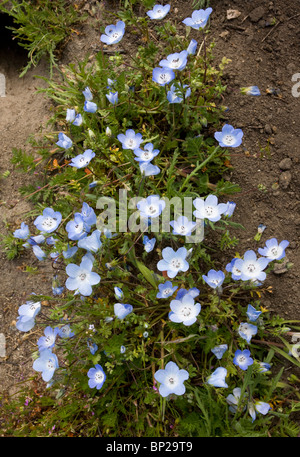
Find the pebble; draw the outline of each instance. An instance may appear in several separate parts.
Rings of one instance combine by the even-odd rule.
[[[279,182],[280,186],[284,189],[287,189],[291,181],[292,177],[292,175],[290,171],[285,171],[281,173],[279,177]]]
[[[250,12],[249,17],[252,22],[257,22],[261,20],[265,13],[265,9],[261,6],[260,6],[251,11],[251,14]]]
[[[0,333],[0,357],[6,357],[6,342],[5,335],[2,333]]]
[[[289,170],[292,168],[292,160],[289,158],[285,158],[281,160],[279,164],[279,168],[284,171]]]

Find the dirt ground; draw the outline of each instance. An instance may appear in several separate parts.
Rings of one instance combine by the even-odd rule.
[[[215,40],[214,53],[217,65],[224,56],[231,60],[225,71],[224,79],[227,89],[223,103],[229,108],[226,114],[226,122],[244,131],[243,146],[232,153],[232,169],[227,176],[241,187],[241,193],[233,195],[231,199],[237,203],[233,221],[242,223],[246,230],[235,234],[240,240],[238,250],[241,254],[248,249],[257,249],[258,245],[253,239],[260,223],[266,226],[260,245],[273,236],[279,240],[288,239],[287,259],[293,264],[292,269],[284,269],[280,272],[270,274],[266,281],[266,287],[271,286],[273,292],[262,297],[265,307],[286,319],[299,319],[299,230],[300,224],[299,175],[300,99],[292,95],[292,76],[299,72],[300,32],[299,28],[300,4],[292,0],[239,0],[235,1],[213,0],[209,3],[213,9],[208,40]],[[15,170],[11,163],[12,148],[30,148],[25,142],[30,134],[37,134],[50,116],[49,103],[42,94],[36,94],[35,89],[43,84],[35,75],[47,75],[47,62],[42,62],[21,80],[18,75],[27,58],[8,36],[0,41],[0,71],[6,74],[7,86],[6,97],[0,99],[0,140],[1,150],[0,175],[9,170],[10,176],[0,179],[1,204],[0,233],[18,228],[31,207],[29,203],[19,195],[18,188],[32,178]],[[18,308],[27,300],[30,293],[48,293],[51,289],[51,275],[47,274],[49,267],[45,267],[29,255],[12,261],[7,260],[5,254],[1,251],[0,330],[6,337],[6,358],[0,359],[0,390],[13,394],[18,390],[19,384],[32,374],[31,350],[36,350],[37,335],[34,330],[28,335],[19,333],[15,326]],[[112,6],[112,2],[81,1],[81,8],[90,14],[90,20],[80,30],[80,34],[74,34],[62,52],[60,64],[65,64],[99,49],[99,32],[97,22],[106,8]],[[193,0],[171,0],[171,13],[177,16],[179,33],[186,28],[181,22],[184,18],[191,15]],[[261,96],[255,97],[240,94],[240,87],[256,85],[261,89]],[[38,266],[38,273],[29,275],[24,272],[24,264]],[[231,9],[240,11],[240,15],[234,19],[227,19],[227,11]],[[225,257],[229,262],[232,257],[230,251]],[[196,31],[192,31],[191,36],[196,38]]]

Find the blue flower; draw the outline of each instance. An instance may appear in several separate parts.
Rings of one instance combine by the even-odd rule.
[[[271,408],[271,407],[268,403],[260,401],[256,401],[253,405],[253,403],[249,405],[249,413],[252,418],[252,423],[256,418],[256,411],[260,413],[261,414],[266,415]]]
[[[153,69],[152,77],[153,81],[157,83],[162,86],[164,86],[169,83],[175,78],[175,74],[173,70],[169,68],[165,68],[157,67]]]
[[[98,274],[92,271],[93,263],[88,257],[84,257],[81,262],[80,266],[71,263],[67,265],[66,270],[67,275],[69,276],[66,281],[66,286],[68,290],[76,291],[75,294],[79,293],[84,296],[90,296],[92,293],[92,286],[98,284],[101,278]]]
[[[57,229],[62,219],[62,216],[60,212],[56,212],[51,208],[46,208],[43,210],[43,214],[39,216],[35,219],[34,224],[39,231],[50,233]]]
[[[95,213],[92,207],[91,207],[85,202],[83,202],[81,213],[80,213],[82,217],[84,222],[87,226],[91,226],[95,224],[96,224],[97,220],[96,214]]]
[[[58,278],[57,280],[57,275],[54,275],[52,281],[52,291],[53,295],[61,295],[64,289],[64,287],[59,285]]]
[[[134,149],[135,159],[137,161],[141,163],[148,163],[154,159],[159,153],[160,151],[157,149],[153,149],[154,147],[152,143],[149,143],[145,144],[143,149],[139,148]]]
[[[227,350],[228,349],[228,345],[226,344],[220,344],[211,349],[211,351],[219,360],[222,359],[222,358],[224,354]]]
[[[115,296],[118,300],[122,300],[124,298],[124,294],[121,288],[117,287],[114,287],[114,292]]]
[[[186,326],[189,326],[195,323],[197,319],[197,317],[201,310],[201,306],[200,303],[195,303],[193,297],[189,294],[185,294],[181,300],[176,299],[171,301],[170,305],[171,311],[169,314],[169,319],[173,322],[178,323],[182,323]]]
[[[226,270],[227,271],[231,273],[231,276],[233,280],[240,280],[241,278],[241,270],[235,267],[236,260],[239,258],[233,258],[230,263],[227,264],[225,268]]]
[[[16,324],[16,328],[20,331],[26,332],[31,330],[34,327],[35,323],[35,318],[40,311],[41,309],[41,302],[27,301],[27,302],[19,307],[18,312],[19,316],[18,316]]]
[[[194,39],[192,39],[189,44],[187,50],[188,54],[190,55],[194,55],[196,53],[196,49],[198,44],[196,40]]]
[[[123,354],[126,352],[126,348],[123,344],[120,348],[120,353]]]
[[[125,134],[120,134],[117,136],[118,140],[122,143],[122,148],[125,149],[132,149],[130,150],[138,149],[141,143],[143,142],[142,135],[138,132],[137,135],[133,129],[128,129]]]
[[[59,329],[57,328],[52,329],[54,328],[47,326],[44,331],[44,336],[40,337],[37,343],[38,345],[39,351],[43,350],[44,349],[50,349],[54,347],[56,339]]]
[[[169,55],[168,55],[166,59],[162,59],[159,63],[160,68],[161,67],[166,68],[173,70],[183,70],[187,64],[187,60],[188,54],[187,50],[184,50],[179,53],[173,53]]]
[[[89,101],[85,101],[84,106],[84,111],[90,113],[94,113],[97,111],[97,107],[98,108],[96,103]]]
[[[179,216],[177,220],[171,221],[170,224],[172,226],[173,230],[173,234],[186,236],[190,236],[192,231],[196,228],[196,223],[188,220],[189,219],[185,216]]]
[[[80,113],[75,116],[75,121],[74,119],[73,125],[78,126],[80,126],[82,124],[83,120],[82,116]]]
[[[32,250],[37,259],[40,261],[44,260],[47,255],[46,254],[38,245],[33,245],[32,248]]]
[[[101,232],[98,230],[94,230],[91,235],[83,238],[78,241],[78,247],[85,249],[88,251],[96,253],[100,248],[102,245],[102,241],[101,243],[100,238]]]
[[[247,323],[242,323],[239,325],[238,332],[241,338],[245,339],[249,344],[251,341],[252,336],[256,335],[257,333],[257,326]]]
[[[74,218],[74,219],[68,222],[65,227],[68,234],[69,239],[74,240],[79,240],[82,238],[86,237],[88,232],[90,231],[90,227],[84,222],[83,216],[79,213],[75,213]]]
[[[57,356],[49,349],[45,349],[41,351],[40,357],[35,360],[33,364],[33,368],[35,371],[42,372],[42,379],[46,382],[50,381],[50,380],[53,376],[55,371],[59,366]]]
[[[59,146],[65,149],[68,149],[72,147],[72,141],[68,136],[61,132],[58,135],[59,140],[55,143]]]
[[[197,198],[192,202],[197,210],[192,213],[195,217],[203,220],[207,219],[213,222],[220,220],[221,216],[227,209],[227,204],[222,203],[218,203],[218,199],[216,195],[211,194],[206,197],[205,200],[201,198]]]
[[[183,395],[186,389],[183,383],[190,377],[187,371],[183,369],[179,369],[176,363],[172,362],[168,362],[165,367],[165,369],[160,369],[155,372],[154,376],[155,380],[159,382],[160,384],[159,388],[159,392],[162,397],[166,397],[171,394],[179,395]]]
[[[151,19],[156,20],[160,20],[164,18],[168,13],[170,9],[170,5],[169,4],[165,5],[155,4],[157,5],[154,5],[153,9],[149,11],[146,13]]]
[[[128,304],[116,303],[114,306],[114,310],[115,316],[119,319],[123,319],[129,314],[133,311],[133,309],[132,305]]]
[[[168,277],[173,278],[177,275],[180,271],[185,272],[189,269],[189,265],[186,259],[188,253],[186,248],[184,247],[179,248],[176,252],[170,247],[165,247],[162,251],[163,260],[160,260],[157,265],[158,271],[167,271]]]
[[[105,28],[105,34],[101,34],[100,40],[104,43],[110,45],[118,43],[122,39],[125,32],[125,24],[123,21],[119,21],[114,25],[110,25]]]
[[[93,96],[89,87],[86,87],[84,91],[82,91],[83,94],[85,98],[85,101],[91,101],[93,98]]]
[[[137,204],[137,208],[140,212],[141,217],[144,218],[151,218],[158,217],[161,213],[165,207],[165,201],[162,199],[157,195],[152,195],[140,200]]]
[[[271,366],[269,363],[263,362],[259,362],[260,367],[259,370],[260,373],[264,373],[270,370]]]
[[[234,211],[236,207],[236,203],[235,203],[231,201],[230,201],[228,202],[227,203],[227,208],[226,210],[223,214],[223,216],[231,217],[232,216]]]
[[[76,113],[75,110],[76,109],[67,109],[66,120],[68,122],[73,122],[75,118]]]
[[[148,236],[145,235],[143,238],[144,249],[147,253],[151,252],[154,248],[156,242],[156,238],[152,238],[151,241]]]
[[[241,92],[244,94],[255,96],[260,96],[261,94],[260,90],[259,90],[258,86],[249,86],[247,87],[243,87],[241,88]]]
[[[246,313],[250,321],[256,321],[262,312],[261,311],[257,311],[251,304],[248,304],[247,312]]]
[[[62,252],[64,258],[67,259],[73,257],[76,253],[78,249],[78,247],[77,246],[71,247],[68,246],[67,250]]]
[[[262,257],[257,260],[256,254],[253,250],[249,250],[245,252],[243,259],[237,258],[233,266],[241,272],[240,280],[247,281],[249,280],[254,281],[263,281],[266,277],[266,273],[263,271],[267,266],[269,262],[269,259]]]
[[[209,18],[209,17],[213,10],[209,7],[204,10],[202,9],[193,11],[192,16],[187,18],[182,21],[185,25],[193,28],[194,29],[198,30],[205,27]]]
[[[181,103],[184,99],[184,97],[187,98],[191,95],[191,89],[187,86],[189,85],[183,85],[183,89],[187,89],[185,94],[183,98],[183,95],[182,90],[179,85],[172,84],[171,88],[170,89],[167,93],[167,100],[168,100],[170,104],[179,103]]]
[[[243,370],[247,370],[248,366],[252,365],[253,363],[253,359],[249,356],[251,355],[249,350],[247,349],[246,349],[242,351],[238,349],[237,351],[236,349],[234,360],[233,358],[233,363]]]
[[[148,176],[152,176],[156,175],[160,173],[160,168],[157,166],[149,162],[141,162],[140,165],[140,170],[143,175]]]
[[[70,338],[74,336],[75,335],[72,331],[69,324],[67,324],[58,329],[58,335],[62,338]]]
[[[91,354],[94,355],[98,349],[98,347],[96,343],[92,343],[91,339],[89,338],[87,341],[87,345],[89,349]]]
[[[156,298],[167,298],[173,295],[173,294],[178,288],[178,286],[173,286],[171,281],[167,281],[163,284],[160,284],[158,285],[159,291],[156,296]]]
[[[194,287],[192,288],[187,290],[183,288],[179,289],[176,295],[176,299],[179,300],[180,300],[187,294],[188,294],[194,298],[195,298],[199,295],[200,291],[198,288]]]
[[[289,242],[287,240],[283,240],[279,244],[276,238],[272,238],[268,240],[267,240],[265,244],[267,245],[263,248],[258,248],[258,253],[263,256],[264,256],[271,261],[276,260],[281,260],[284,256],[285,258],[285,249],[289,246]]]
[[[238,405],[239,405],[242,400],[241,399],[241,388],[237,387],[233,389],[233,393],[228,395],[226,399],[226,401],[229,405],[229,410],[234,414],[236,413]],[[243,397],[244,399],[247,398],[247,393],[245,392]],[[244,406],[244,411],[246,408],[246,406]]]
[[[225,383],[225,379],[227,375],[227,369],[226,369],[222,367],[219,367],[208,377],[207,382],[207,383],[215,387],[222,387],[227,388],[228,386],[226,382]]]
[[[106,96],[109,102],[113,104],[119,103],[118,102],[118,92],[109,92],[109,94],[106,94]]]
[[[87,149],[83,154],[80,154],[73,158],[72,159],[69,165],[79,169],[87,166],[95,155],[95,154],[91,149]]]
[[[19,239],[26,240],[30,235],[30,233],[28,225],[24,222],[22,222],[21,225],[20,229],[15,230],[13,234],[14,237]]]
[[[243,132],[241,129],[235,129],[231,125],[227,124],[226,123],[223,127],[221,132],[215,132],[214,136],[217,141],[218,141],[220,146],[223,147],[236,147],[240,146],[242,142]]]
[[[220,270],[221,271],[216,271],[212,269],[206,274],[208,275],[202,275],[203,280],[212,288],[220,288],[222,285],[225,278],[225,274]]]
[[[95,368],[90,368],[87,374],[89,378],[88,383],[89,387],[92,388],[96,387],[97,390],[101,389],[106,379],[106,376],[104,371],[101,365],[97,364],[93,367]]]

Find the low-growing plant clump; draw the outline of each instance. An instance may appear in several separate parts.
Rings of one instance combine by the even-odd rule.
[[[5,245],[10,258],[30,249],[38,261],[52,263],[52,291],[47,295],[32,294],[20,307],[16,325],[20,332],[41,329],[33,357],[34,380],[30,389],[21,394],[15,403],[2,401],[7,411],[22,405],[21,416],[6,423],[7,433],[17,436],[150,436],[154,437],[279,436],[298,436],[299,428],[292,415],[299,410],[295,388],[296,374],[281,380],[286,362],[299,368],[299,323],[272,315],[264,306],[265,280],[276,264],[284,259],[289,242],[272,238],[260,246],[262,227],[257,228],[257,251],[238,252],[238,231],[245,229],[234,222],[235,204],[231,197],[240,188],[222,177],[230,165],[230,150],[243,144],[243,131],[224,122],[222,71],[227,59],[216,69],[213,58],[213,43],[206,42],[213,8],[194,9],[189,17],[181,19],[187,29],[184,37],[178,35],[170,6],[147,2],[145,17],[136,16],[132,8],[119,11],[113,24],[107,24],[99,34],[101,48],[93,64],[89,59],[63,68],[60,82],[50,79],[44,91],[56,106],[51,123],[57,129],[37,143],[39,158],[14,151],[13,162],[23,170],[43,176],[41,181],[21,190],[36,204],[30,221],[24,221],[20,228],[6,237]],[[126,33],[143,41],[129,50],[121,44]],[[257,88],[250,88],[246,93],[258,95]],[[189,38],[192,30],[197,38]]]

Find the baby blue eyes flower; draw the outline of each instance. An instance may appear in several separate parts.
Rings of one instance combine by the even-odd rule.
[[[225,212],[223,214],[224,216],[231,217],[233,214],[236,207],[236,203],[230,201],[228,202],[227,203],[227,208]]]
[[[46,349],[50,349],[54,347],[56,339],[57,333],[58,335],[59,330],[58,328],[54,328],[54,329],[49,326],[47,326],[44,331],[44,336],[40,337],[37,343],[38,345],[39,351]]]
[[[246,87],[242,87],[241,89],[241,93],[254,96],[259,96],[261,95],[260,88],[259,90],[258,86],[250,86]]]
[[[75,120],[75,116],[76,114],[75,109],[67,109],[66,120],[68,122],[73,122]]]
[[[238,332],[241,338],[245,339],[249,344],[251,341],[252,336],[256,335],[257,333],[257,326],[247,323],[242,323],[239,325]]]
[[[189,265],[186,259],[188,253],[186,248],[184,247],[179,248],[176,252],[170,247],[167,247],[162,250],[163,259],[158,262],[157,267],[159,271],[167,271],[168,278],[174,278],[180,271],[185,272],[189,269]]]
[[[247,370],[248,366],[252,365],[253,364],[253,360],[250,356],[250,351],[247,349],[246,349],[242,351],[240,350],[238,350],[235,352],[235,356],[233,360],[233,363],[243,370]]]
[[[136,134],[134,130],[130,129],[128,129],[125,134],[120,134],[117,136],[118,140],[122,143],[122,147],[123,149],[127,149],[134,150],[139,148],[141,143],[143,142],[142,135],[143,134],[138,133]]]
[[[89,101],[85,101],[84,106],[84,111],[90,113],[95,113],[97,110],[97,104],[93,102]]]
[[[24,222],[22,222],[21,225],[20,229],[15,230],[13,234],[14,237],[19,239],[26,240],[30,235],[30,233],[28,225]]]
[[[80,126],[82,124],[83,120],[82,116],[80,113],[75,116],[75,121],[74,119],[73,125],[78,126]]]
[[[82,91],[83,95],[84,95],[85,101],[90,101],[94,98],[93,97],[92,93],[89,87],[86,87],[84,91]]]
[[[48,233],[52,232],[57,229],[62,219],[62,216],[60,212],[56,212],[51,208],[46,208],[43,210],[43,214],[39,216],[35,219],[34,224],[39,231]]]
[[[211,349],[211,351],[219,360],[222,359],[222,358],[224,354],[227,350],[228,349],[228,345],[226,344],[220,344],[222,345],[215,346],[215,347]]]
[[[87,166],[95,155],[95,154],[91,149],[87,149],[83,154],[80,154],[73,158],[72,159],[69,165],[79,169]]]
[[[46,254],[38,245],[33,245],[32,248],[32,250],[37,259],[40,261],[44,260],[47,255]]]
[[[73,220],[69,221],[66,225],[66,230],[68,233],[68,238],[72,240],[78,240],[87,236],[87,232],[89,232],[90,228],[84,221],[83,216],[79,213],[75,213],[74,218]]]
[[[149,162],[141,162],[140,165],[140,170],[142,175],[147,176],[154,176],[160,173],[160,168],[157,166]]]
[[[114,287],[114,292],[115,296],[118,300],[122,300],[124,298],[124,294],[121,288],[117,287]]]
[[[97,220],[96,214],[95,213],[92,207],[91,207],[85,202],[83,202],[81,213],[80,213],[83,219],[84,223],[88,225],[89,226],[96,224]]]
[[[158,155],[160,151],[158,149],[154,149],[154,147],[152,143],[148,143],[144,145],[143,149],[139,148],[139,147],[135,149],[134,148],[135,160],[141,163],[148,163],[151,161]]]
[[[66,324],[58,330],[58,335],[62,338],[70,338],[74,336],[75,335],[72,331],[69,324]]]
[[[101,389],[106,379],[106,376],[104,371],[101,365],[97,364],[93,367],[95,368],[90,368],[87,374],[88,378],[89,378],[88,383],[88,384],[90,388],[95,388],[95,386],[97,390]]]
[[[99,250],[102,245],[102,241],[101,243],[100,238],[101,232],[98,230],[94,230],[91,235],[83,238],[78,241],[78,247],[85,249],[88,251],[95,253]]]
[[[237,259],[238,261],[238,258],[233,258],[231,262],[227,264],[225,268],[226,270],[227,271],[231,273],[231,276],[233,280],[239,280],[241,277],[241,272],[235,265]]]
[[[197,218],[202,219],[207,219],[213,222],[216,222],[220,220],[221,216],[227,209],[227,204],[222,203],[218,203],[218,199],[215,195],[211,194],[206,197],[205,200],[201,198],[196,198],[193,202],[196,209],[192,214]]]
[[[153,9],[147,12],[147,14],[150,18],[151,19],[156,20],[160,20],[164,18],[168,13],[170,9],[170,5],[169,4],[165,5],[155,4],[157,5],[154,5]]]
[[[152,195],[139,201],[137,204],[137,208],[140,212],[140,216],[143,218],[151,218],[158,217],[161,213],[165,207],[165,201],[161,199],[158,195]]]
[[[169,314],[169,318],[172,322],[179,323],[183,323],[184,326],[189,326],[195,323],[197,319],[197,317],[201,310],[201,306],[199,302],[195,304],[194,299],[191,295],[187,294],[180,300],[175,299],[171,301],[170,305],[171,311]]]
[[[263,256],[264,256],[271,261],[276,260],[281,260],[284,256],[285,258],[285,249],[289,246],[289,242],[287,240],[283,240],[279,244],[276,238],[273,238],[266,241],[266,246],[263,248],[258,248],[258,253]]]
[[[168,55],[166,59],[162,59],[159,63],[159,66],[163,68],[167,68],[173,70],[183,70],[185,67],[187,63],[188,51],[184,50],[179,53],[173,53],[169,55]]]
[[[156,238],[152,238],[150,241],[149,237],[145,236],[143,238],[144,249],[147,253],[151,252],[154,248],[156,242]]]
[[[258,401],[253,404],[250,404],[249,407],[249,413],[252,418],[252,423],[256,418],[256,411],[260,413],[261,414],[266,415],[269,411],[271,408],[271,407],[268,403],[260,401]]]
[[[159,284],[158,289],[159,287],[159,292],[157,293],[156,298],[163,298],[161,299],[167,298],[173,295],[173,294],[178,288],[178,286],[173,286],[171,281],[167,281],[163,284]]]
[[[165,367],[165,369],[160,369],[154,373],[154,377],[156,381],[160,383],[159,392],[162,397],[166,397],[171,394],[179,395],[183,395],[186,389],[184,383],[189,377],[189,375],[187,371],[183,369],[179,369],[176,363],[172,362],[168,362]]]
[[[87,341],[87,345],[89,349],[91,354],[94,355],[98,349],[98,347],[96,343],[92,343],[91,339],[88,339]]]
[[[129,314],[133,311],[133,309],[132,305],[128,304],[116,303],[114,306],[114,311],[115,315],[117,318],[122,320],[123,319]]]
[[[240,279],[244,281],[250,280],[253,281],[264,281],[266,277],[266,273],[263,271],[267,266],[269,262],[269,259],[262,257],[257,260],[256,254],[253,250],[249,250],[245,252],[243,259],[235,259],[234,267],[238,269],[241,272]]]
[[[196,223],[188,220],[189,219],[185,216],[179,216],[177,220],[171,221],[170,224],[172,226],[173,230],[173,234],[186,236],[190,236],[192,231],[196,228]]]
[[[117,104],[118,102],[118,92],[109,92],[109,94],[106,94],[106,96],[109,102],[113,104]]]
[[[35,371],[42,372],[42,379],[46,382],[50,381],[54,374],[55,370],[59,367],[58,360],[56,355],[52,353],[50,349],[45,349],[41,351],[40,357],[35,360],[33,364],[33,368]]]
[[[205,27],[209,18],[209,17],[213,10],[210,7],[206,9],[195,10],[192,14],[192,16],[187,18],[182,21],[185,25],[193,28],[194,29],[198,30]]]
[[[194,55],[196,53],[196,49],[198,44],[196,40],[194,39],[192,39],[189,44],[187,50],[188,54],[190,55]]]
[[[65,149],[68,149],[72,147],[72,141],[68,136],[61,132],[58,134],[58,138],[59,140],[55,143],[59,146]]]
[[[237,387],[233,389],[232,394],[229,394],[226,399],[226,403],[227,402],[229,406],[229,410],[234,414],[236,413],[238,405],[242,401],[241,398],[241,388]],[[244,398],[247,398],[247,393],[244,393]],[[246,407],[246,405],[244,408],[245,411]]]
[[[241,145],[243,136],[243,131],[240,129],[235,129],[231,125],[227,124],[226,123],[223,127],[221,132],[215,132],[214,136],[217,141],[218,141],[220,146],[223,147],[237,147]]]
[[[192,298],[196,298],[199,295],[200,291],[198,288],[194,287],[192,288],[187,290],[183,288],[179,289],[176,295],[176,300],[182,300],[183,297],[187,294],[191,296]]]
[[[225,274],[221,271],[216,271],[212,269],[206,274],[208,275],[202,275],[203,280],[207,283],[210,287],[215,289],[221,287],[225,278]]]
[[[66,272],[69,277],[67,278],[66,283],[67,290],[76,291],[75,294],[79,293],[84,296],[90,296],[92,293],[92,286],[98,284],[101,278],[98,274],[92,271],[93,264],[91,260],[86,257],[82,259],[80,266],[73,264],[68,264],[66,268]]]
[[[110,25],[105,28],[105,33],[101,35],[100,40],[104,43],[108,45],[110,45],[118,43],[122,39],[125,32],[125,24],[123,21],[119,21],[114,25]]]
[[[167,93],[167,100],[168,100],[170,104],[177,103],[181,103],[184,99],[182,94],[182,90],[179,85],[172,84],[171,88],[170,89]],[[187,85],[183,85],[183,89],[187,89],[184,97],[187,98],[191,95],[191,91],[189,87]]]
[[[175,74],[173,70],[169,68],[165,68],[157,67],[153,69],[152,77],[153,81],[157,83],[162,86],[164,86],[169,83],[175,78]]]
[[[222,367],[219,367],[208,377],[207,382],[207,383],[215,387],[222,387],[227,388],[228,386],[225,380],[225,379],[227,375],[227,369],[226,369]]]
[[[76,246],[72,247],[68,247],[67,250],[62,252],[64,258],[67,259],[73,257],[76,253],[78,249],[78,247]]]
[[[34,327],[35,323],[35,319],[36,315],[40,312],[41,308],[41,302],[27,301],[27,302],[19,307],[18,312],[19,316],[18,316],[16,324],[16,328],[20,331],[26,332],[31,330]]]
[[[251,304],[248,304],[247,312],[246,313],[250,321],[256,321],[262,312],[261,311],[257,311]]]

